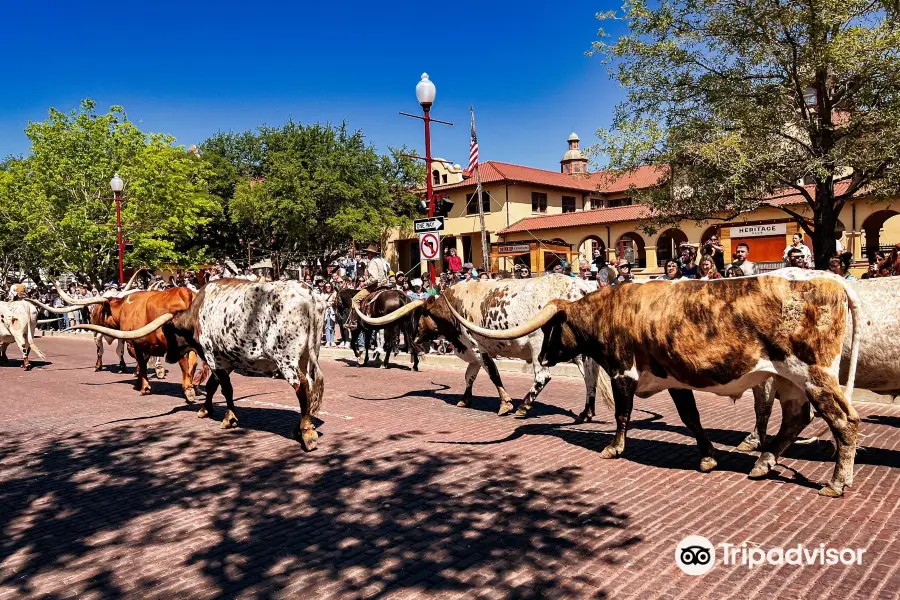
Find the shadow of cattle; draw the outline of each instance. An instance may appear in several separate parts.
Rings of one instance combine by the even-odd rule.
[[[230,436],[224,444],[221,431],[187,431],[176,423],[153,419],[84,432],[41,437],[10,435],[0,438],[0,466],[6,478],[0,489],[0,556],[0,588],[18,597],[60,597],[78,593],[109,597],[157,595],[175,597],[188,588],[218,597],[314,597],[319,594],[380,597],[407,590],[513,597],[568,597],[589,593],[605,596],[590,572],[575,574],[588,560],[615,562],[642,539],[630,530],[628,515],[569,485],[581,476],[577,466],[528,473],[489,452],[453,453],[419,439],[398,446],[362,433],[345,434],[318,453],[305,454],[298,445],[270,445],[253,435]],[[267,426],[285,416],[268,408]],[[249,422],[258,419],[244,407],[238,407]]]
[[[443,402],[449,405],[456,406],[463,398],[463,393],[440,393],[451,388],[450,386],[431,381],[431,385],[438,386],[433,390],[412,390],[395,396],[385,397],[378,397],[348,396],[354,399],[368,401],[386,401],[403,399],[408,397],[423,398],[432,398]],[[500,408],[500,401],[498,396],[473,396],[468,407],[460,407],[461,411],[467,409],[496,414]],[[528,418],[555,415],[562,415],[570,417],[574,420],[577,415],[569,409],[564,409],[557,406],[536,401],[532,406]],[[522,399],[513,398],[513,403],[517,408]],[[461,377],[461,383],[460,387],[464,388],[465,384]],[[510,418],[514,418],[511,414]]]

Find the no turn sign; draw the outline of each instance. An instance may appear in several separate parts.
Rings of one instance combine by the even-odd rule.
[[[440,240],[439,234],[436,232],[427,232],[419,235],[419,245],[420,255],[423,260],[437,260],[439,256]]]

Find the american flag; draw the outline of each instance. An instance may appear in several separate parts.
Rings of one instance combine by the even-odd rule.
[[[471,115],[471,142],[469,160],[467,171],[471,173],[478,166],[479,150],[474,121],[474,111],[472,107],[470,107]]]

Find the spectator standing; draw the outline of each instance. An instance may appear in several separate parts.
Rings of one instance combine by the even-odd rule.
[[[869,263],[867,272],[862,275],[862,279],[869,279],[878,277],[877,267],[876,263]]]
[[[680,249],[681,253],[678,263],[680,272],[684,278],[695,278],[697,271],[696,256],[696,249],[692,246],[688,244],[682,244]]]
[[[622,258],[617,261],[616,266],[618,273],[611,283],[610,285],[615,286],[631,282],[635,279],[631,271],[631,266],[627,259]]]
[[[716,266],[717,271],[723,273],[725,269],[724,260],[724,246],[720,243],[718,234],[714,233],[703,246],[701,250],[702,255],[708,255],[712,257]]]
[[[449,255],[446,260],[446,269],[444,269],[454,275],[462,272],[463,266],[461,258],[457,255],[456,248],[449,248]]]
[[[717,270],[715,262],[712,256],[708,255],[704,255],[698,264],[698,270],[696,278],[702,280],[708,280],[721,279],[723,275]]]
[[[852,259],[852,253],[845,253],[831,258],[829,262],[829,271],[836,274],[849,281],[857,281],[856,277],[852,275],[849,271]]]
[[[811,259],[811,252],[808,246],[803,243],[803,238],[800,233],[793,234],[791,244],[786,247],[783,253],[783,259],[785,262],[786,266],[800,267],[800,264],[791,264],[789,255],[793,250],[800,254],[803,265],[801,268],[806,268],[809,266]]]
[[[804,256],[802,249],[791,247],[787,251],[787,266],[806,269],[809,268],[808,258]]]
[[[580,278],[588,284],[592,291],[596,291],[599,287],[597,282],[592,273],[590,269],[590,265],[586,263],[582,265],[580,271]]]
[[[680,267],[679,262],[673,259],[668,259],[665,263],[663,276],[659,279],[668,280],[677,280],[685,278]]]
[[[735,267],[741,270],[743,276],[755,275],[759,275],[759,271],[758,267],[755,263],[748,260],[750,250],[747,244],[742,242],[737,245],[734,254],[734,260],[729,268],[729,272]]]
[[[334,307],[337,299],[337,295],[331,282],[327,282],[323,287],[321,294],[324,298],[326,306],[324,316],[325,322],[324,326],[325,332],[326,347],[335,347],[334,339],[335,331],[335,324],[336,320]]]

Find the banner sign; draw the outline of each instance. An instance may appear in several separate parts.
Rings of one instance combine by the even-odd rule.
[[[518,254],[525,253],[530,251],[530,244],[512,244],[510,245],[500,245],[498,248],[498,254]]]
[[[740,226],[730,228],[730,234],[731,238],[737,238],[756,237],[782,235],[786,235],[786,223],[779,224]]]

